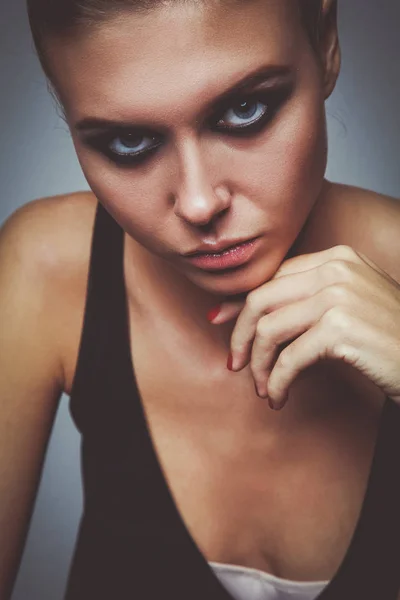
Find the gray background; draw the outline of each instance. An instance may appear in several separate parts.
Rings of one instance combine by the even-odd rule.
[[[332,180],[357,185],[400,198],[400,118],[399,114],[400,98],[400,0],[341,0],[339,17],[343,60],[342,70],[336,90],[327,104],[330,150],[327,176]],[[73,149],[67,128],[58,115],[35,56],[22,0],[0,0],[0,79],[1,83],[0,106],[1,124],[0,147],[0,179],[1,185],[0,224],[19,206],[36,198],[80,190],[88,188]],[[68,413],[68,397],[63,395],[52,434],[28,539],[12,600],[58,600],[62,598],[82,505],[79,453],[79,436]]]

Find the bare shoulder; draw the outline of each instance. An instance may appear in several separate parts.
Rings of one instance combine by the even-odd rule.
[[[317,215],[318,226],[313,229],[313,243],[316,248],[329,247],[339,244],[349,245],[369,258],[396,280],[400,282],[400,199],[352,186],[342,184],[330,183],[326,197],[320,208]]]
[[[68,194],[42,198],[33,200],[17,209],[5,222],[2,227],[3,236],[7,236],[18,241],[19,252],[27,254],[31,256],[32,263],[45,272],[50,271],[53,276],[62,275],[60,268],[63,261],[73,261],[81,256],[90,241],[87,237],[93,224],[97,201],[93,193],[81,191]]]
[[[396,280],[400,282],[400,200],[389,196],[351,186],[339,185],[337,189],[338,197],[348,204],[349,216],[345,225],[346,233],[354,242],[357,248],[377,264]]]
[[[68,382],[71,377],[70,371],[74,356],[77,352],[85,302],[91,243],[97,200],[92,192],[81,191],[69,194],[37,199],[25,204],[13,213],[2,226],[2,241],[10,247],[8,254],[13,254],[13,264],[29,275],[33,285],[44,285],[49,302],[48,318],[49,326],[53,330],[61,366],[63,391],[68,391]]]

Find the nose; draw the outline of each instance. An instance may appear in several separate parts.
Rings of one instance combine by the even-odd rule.
[[[175,214],[187,222],[195,226],[203,226],[209,224],[215,217],[228,209],[231,202],[231,194],[227,185],[220,180],[216,174],[216,165],[211,166],[210,156],[206,162],[199,144],[194,140],[185,143],[179,158],[179,180],[174,195],[174,206]]]

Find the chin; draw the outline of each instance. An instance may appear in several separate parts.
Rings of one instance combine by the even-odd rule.
[[[230,296],[245,295],[251,291],[259,287],[271,279],[276,271],[280,267],[280,262],[276,263],[270,260],[266,260],[263,265],[257,265],[247,264],[232,270],[210,272],[206,271],[195,273],[185,274],[196,286],[212,294],[220,296]]]

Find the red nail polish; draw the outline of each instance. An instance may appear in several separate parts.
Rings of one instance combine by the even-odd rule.
[[[212,321],[217,317],[221,310],[221,306],[216,306],[209,310],[207,314],[207,319],[210,321]]]
[[[231,352],[229,352],[227,362],[227,366],[228,370],[232,371],[232,364],[233,360]]]

